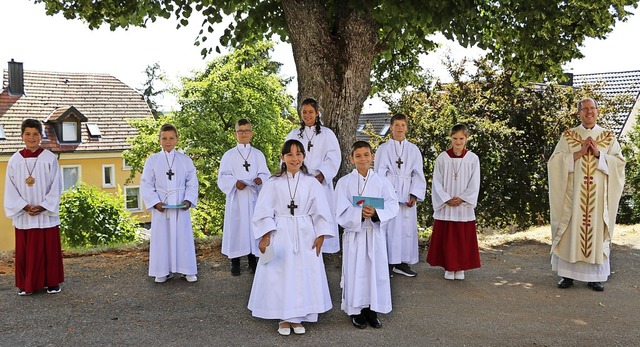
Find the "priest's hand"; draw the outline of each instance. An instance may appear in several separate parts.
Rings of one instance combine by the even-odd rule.
[[[324,181],[324,176],[321,171],[319,174],[315,176],[317,180],[321,183],[325,182]]]
[[[258,177],[254,179],[253,182],[257,185],[261,185],[262,183],[262,182],[261,178]]]
[[[316,255],[319,256],[321,252],[321,250],[324,240],[324,235],[320,235],[322,236],[318,236],[315,240],[312,249],[315,249],[316,251]]]
[[[154,205],[154,208],[160,212],[164,212],[165,210],[163,206],[164,204],[162,202],[158,202],[158,203]]]
[[[270,232],[266,234],[262,236],[262,237],[260,240],[258,245],[260,252],[264,254],[266,249],[270,244],[270,238],[271,232]]]
[[[577,160],[588,153],[590,149],[590,145],[591,137],[588,137],[588,138],[581,142],[581,149],[578,151],[573,153],[573,158],[575,162]]]
[[[188,210],[191,206],[191,203],[187,200],[185,200],[181,203],[186,206],[182,209],[184,210]]]
[[[248,185],[243,182],[239,180],[238,180],[235,185],[238,190],[242,190]]]

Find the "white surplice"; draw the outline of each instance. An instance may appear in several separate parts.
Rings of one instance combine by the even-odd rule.
[[[259,239],[271,230],[270,245],[275,256],[268,262],[262,262],[266,257],[261,257],[256,270],[248,304],[253,316],[266,319],[279,319],[289,321],[317,321],[317,314],[328,311],[332,306],[322,254],[318,256],[312,246],[318,236],[325,235],[325,242],[332,236],[331,223],[333,219],[321,185],[313,176],[299,172],[293,177],[288,172],[279,177],[271,177],[265,184],[258,198],[253,217],[255,238]],[[292,216],[290,208],[292,194],[296,207]]]
[[[262,152],[249,144],[245,145],[240,144],[229,150],[223,155],[220,164],[217,183],[219,188],[225,193],[226,197],[221,253],[232,259],[250,254],[259,255],[257,243],[254,237],[252,219],[256,201],[261,188],[268,179],[270,175],[265,158]],[[248,186],[241,190],[236,188],[236,181],[243,181]],[[253,181],[259,177],[263,183],[259,186]],[[245,159],[249,166],[245,166]]]
[[[363,308],[369,307],[374,311],[380,313],[388,313],[392,310],[390,283],[385,232],[380,228],[396,216],[399,210],[399,206],[394,189],[388,179],[377,174],[373,170],[369,171],[368,177],[362,177],[355,168],[351,173],[341,178],[336,185],[336,221],[344,228],[343,239],[342,272],[342,300],[341,309],[349,315],[360,314]],[[373,222],[370,218],[362,220],[362,207],[353,207],[353,196],[379,197],[384,199],[384,208],[375,210],[380,221]]]
[[[160,277],[173,273],[178,273],[186,275],[197,275],[197,269],[195,248],[190,211],[179,208],[167,209],[163,212],[160,212],[153,207],[160,201],[166,205],[178,205],[186,200],[190,202],[192,208],[196,206],[198,195],[198,183],[195,166],[189,156],[174,150],[168,153],[163,150],[158,153],[151,155],[145,163],[141,178],[140,189],[143,200],[147,209],[152,211],[149,259],[149,276]],[[167,172],[171,169],[173,175],[170,181]]]
[[[419,261],[418,246],[417,213],[417,206],[409,207],[404,203],[410,200],[410,195],[414,195],[419,203],[424,200],[426,189],[426,181],[423,170],[423,157],[417,146],[405,139],[401,142],[391,139],[380,145],[375,155],[374,168],[377,173],[387,178],[395,188],[400,206],[399,214],[386,225],[388,255],[389,264],[397,264],[401,263],[414,264]],[[403,162],[398,169],[398,158]]]
[[[588,129],[581,125],[563,133],[548,163],[550,209],[552,240],[551,257],[552,269],[560,276],[588,282],[599,282],[606,281],[610,273],[610,250],[619,202],[624,187],[625,175],[625,163],[619,143],[613,133],[598,126]],[[580,150],[580,142],[591,136],[596,142],[600,153],[600,159],[589,153],[574,162],[573,153]]]
[[[475,220],[475,214],[474,210],[477,204],[480,187],[480,167],[478,155],[468,150],[463,158],[452,158],[446,151],[441,153],[436,160],[432,182],[432,202],[434,211],[433,215],[434,219],[445,221],[466,222]],[[459,206],[454,207],[446,204],[447,201],[456,196],[465,201]]]
[[[62,189],[61,174],[56,155],[45,149],[38,157],[25,158],[18,152],[13,154],[7,165],[4,201],[4,207],[7,217],[12,218],[14,226],[19,229],[39,229],[52,227],[60,225],[59,210],[59,205]],[[23,208],[27,205],[41,205],[45,210],[36,216],[30,216]],[[29,170],[36,183],[29,187],[25,181],[29,175]]]
[[[336,176],[340,167],[342,157],[340,147],[337,138],[332,130],[322,125],[320,134],[315,134],[315,126],[309,127],[305,126],[303,133],[300,135],[300,128],[296,128],[289,133],[285,140],[295,139],[301,142],[305,148],[306,155],[304,161],[310,173],[314,176],[322,173],[324,177],[322,184],[324,192],[332,213],[332,218],[331,222],[333,226],[332,231],[333,238],[326,239],[323,248],[323,253],[334,253],[339,252],[340,246],[338,228],[337,224],[333,218],[335,213],[333,180]],[[310,142],[313,146],[308,150]]]

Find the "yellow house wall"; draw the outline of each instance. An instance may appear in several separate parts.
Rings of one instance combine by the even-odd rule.
[[[121,156],[121,152],[109,152],[107,153],[61,153],[58,155],[59,165],[62,166],[70,165],[75,166],[80,165],[80,176],[78,180],[100,188],[108,192],[115,193],[119,189],[123,197],[123,205],[124,203],[124,189],[125,183],[130,173],[129,169],[124,168],[124,162]],[[0,217],[0,251],[8,251],[14,249],[14,230],[11,219],[7,218],[4,212],[4,196],[7,164],[10,156],[5,155],[0,158],[0,203],[2,206],[2,217]],[[113,165],[114,169],[115,187],[102,187],[103,177],[103,165]],[[143,204],[141,212],[132,212],[142,223],[150,221],[150,213],[146,211]],[[129,186],[139,186],[140,175],[138,174],[131,183],[125,185]]]

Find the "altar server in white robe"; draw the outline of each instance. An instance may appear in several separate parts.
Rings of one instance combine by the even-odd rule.
[[[319,107],[318,103],[315,99],[307,98],[301,103],[301,127],[291,131],[285,139],[295,139],[301,142],[305,147],[306,156],[304,162],[309,171],[322,185],[325,196],[330,205],[332,214],[332,218],[335,213],[335,203],[333,180],[336,176],[341,164],[341,151],[337,138],[332,130],[322,125],[320,118]],[[332,231],[333,238],[327,238],[324,243],[323,248],[323,253],[335,253],[339,251],[340,247],[338,227],[337,223],[332,219]]]
[[[332,306],[322,255],[323,239],[332,237],[331,223],[333,219],[320,183],[312,176],[308,174],[303,162],[304,158],[304,147],[298,140],[288,140],[283,144],[280,171],[268,180],[259,195],[253,217],[255,236],[258,240],[261,253],[252,287],[248,306],[253,316],[266,319],[279,319],[278,332],[282,335],[289,335],[292,329],[295,334],[302,334],[306,331],[301,322],[317,322],[318,314],[328,311]]]
[[[162,149],[159,153],[151,155],[145,163],[141,178],[141,195],[147,209],[152,211],[149,259],[149,276],[155,277],[155,282],[162,283],[171,278],[176,274],[180,274],[189,282],[197,282],[197,267],[191,217],[189,209],[196,206],[198,194],[198,183],[195,166],[188,156],[175,150],[178,139],[177,129],[172,124],[166,124],[161,127],[159,139]]]
[[[350,160],[357,168],[339,180],[336,187],[337,222],[344,228],[343,238],[342,275],[342,310],[350,316],[355,327],[361,329],[365,328],[368,322],[374,329],[382,326],[377,313],[388,313],[392,310],[390,283],[385,233],[380,227],[396,216],[399,206],[394,188],[388,179],[377,174],[370,169],[374,158],[370,144],[364,141],[358,141],[353,144]],[[354,204],[354,197],[366,197],[381,198],[385,201],[382,207],[375,208],[371,206]]]
[[[419,262],[417,215],[416,203],[424,200],[426,189],[426,181],[423,170],[423,157],[417,146],[406,139],[406,134],[408,127],[406,115],[398,113],[391,117],[390,124],[392,139],[380,145],[376,153],[376,159],[374,163],[375,171],[379,174],[389,179],[395,188],[400,206],[399,214],[386,225],[387,243],[390,271],[410,277],[416,276],[416,272],[409,265]]]
[[[21,138],[26,147],[12,155],[7,164],[5,184],[4,207],[7,217],[11,218],[15,231],[15,243],[14,262],[15,284],[18,289],[18,295],[24,296],[46,288],[47,293],[54,294],[61,292],[60,284],[64,281],[64,270],[61,246],[59,207],[62,189],[61,174],[56,155],[40,146],[43,130],[41,121],[33,119],[25,119],[21,125]]]
[[[264,155],[260,150],[251,146],[250,142],[253,135],[251,123],[246,119],[241,119],[236,122],[235,129],[235,136],[237,140],[237,146],[229,150],[223,155],[220,164],[217,185],[225,193],[226,199],[221,252],[231,260],[231,275],[236,276],[241,275],[240,262],[240,257],[247,255],[250,271],[254,274],[257,262],[256,256],[259,255],[257,241],[254,237],[252,219],[256,201],[263,184],[270,175]]]

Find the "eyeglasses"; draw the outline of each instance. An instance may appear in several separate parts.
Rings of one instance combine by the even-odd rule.
[[[248,134],[252,132],[252,130],[236,130],[235,132],[238,134]]]
[[[580,111],[593,111],[597,110],[597,107],[584,107],[583,109],[582,107]]]

